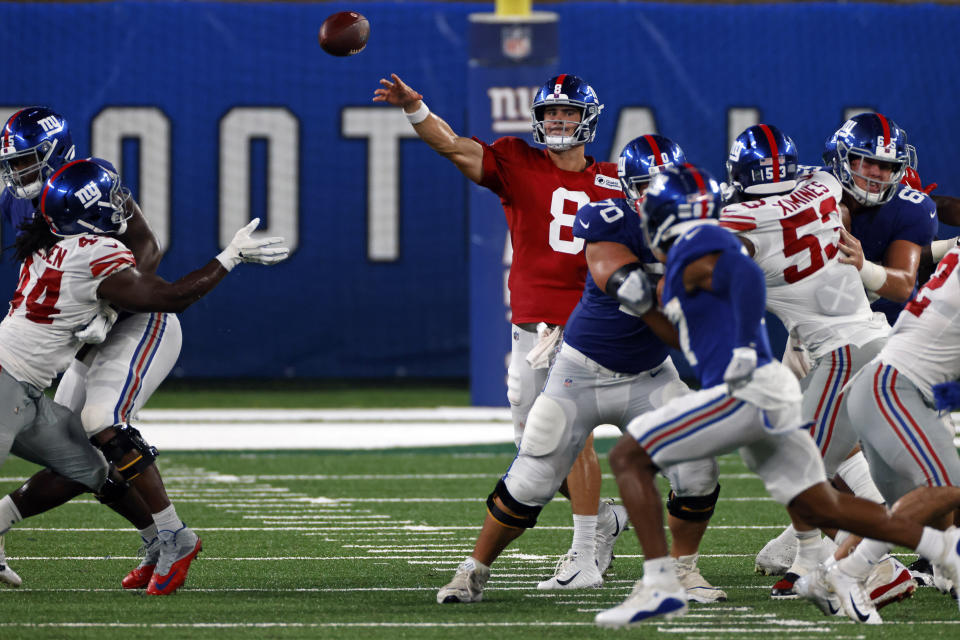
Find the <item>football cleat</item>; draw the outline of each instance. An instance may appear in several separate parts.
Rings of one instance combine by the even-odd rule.
[[[15,588],[22,586],[22,580],[16,572],[6,564],[5,547],[5,540],[3,535],[0,535],[0,584]]]
[[[792,565],[796,556],[797,548],[797,540],[790,527],[789,533],[786,531],[777,537],[768,541],[755,558],[755,572],[764,575],[784,575]]]
[[[795,599],[799,596],[794,585],[801,576],[797,573],[789,571],[771,588],[771,598],[778,599]]]
[[[437,594],[437,604],[481,602],[483,595],[483,589],[489,579],[490,573],[489,568],[477,564],[473,558],[468,558],[457,567],[456,572],[450,583],[440,589]]]
[[[813,602],[826,616],[839,616],[843,615],[841,603],[838,596],[831,591],[825,579],[826,569],[821,565],[809,573],[798,578],[794,584],[794,588],[798,596]]]
[[[957,587],[960,583],[960,528],[951,525],[944,533],[944,541],[946,549],[940,560],[934,564],[934,570],[935,585],[942,592],[949,593],[952,597],[957,598]]]
[[[624,506],[614,504],[608,500],[610,514],[604,523],[598,523],[596,534],[596,561],[601,575],[604,575],[611,565],[614,558],[613,551],[614,544],[621,534],[629,529],[629,521],[627,512]]]
[[[826,571],[825,580],[829,588],[839,599],[842,607],[847,616],[855,622],[867,624],[882,624],[882,620],[873,603],[860,580],[844,572],[838,564],[834,564]]]
[[[542,590],[582,589],[587,588],[601,588],[603,584],[603,578],[595,561],[586,559],[575,551],[571,550],[558,560],[554,576],[537,584],[537,589]]]
[[[864,588],[877,610],[887,605],[901,601],[911,596],[917,587],[917,583],[913,578],[908,568],[891,555],[879,562],[868,576]]]
[[[145,592],[149,595],[170,595],[184,584],[190,565],[202,549],[202,543],[199,537],[185,525],[176,532],[162,529],[158,534],[161,542],[161,547],[156,567]]]
[[[122,579],[121,584],[122,588],[127,589],[141,589],[147,587],[153,574],[160,555],[160,550],[162,546],[159,535],[149,541],[145,540],[138,553],[142,558],[138,566],[132,570]]]
[[[908,568],[912,576],[919,586],[933,586],[933,567],[929,560],[919,556]]]
[[[706,604],[727,601],[727,595],[723,590],[710,584],[701,574],[697,565],[698,553],[688,556],[682,556],[676,559],[675,563],[678,580],[686,591],[688,600]]]
[[[595,616],[595,622],[599,627],[612,628],[632,627],[639,624],[650,618],[655,618],[668,620],[674,617],[686,614],[688,610],[686,591],[678,584],[674,590],[665,590],[659,587],[645,586],[641,578],[635,585],[631,593],[624,602],[617,606],[600,612]]]

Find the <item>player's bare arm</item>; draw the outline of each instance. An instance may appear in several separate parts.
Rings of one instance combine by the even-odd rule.
[[[451,161],[467,178],[479,184],[483,176],[482,166],[483,156],[483,147],[473,139],[460,136],[442,119],[431,112],[425,119],[413,126],[418,136],[434,150]],[[422,95],[407,85],[395,74],[391,74],[391,80],[380,79],[381,88],[375,89],[373,102],[383,102],[400,107],[408,114],[416,113],[423,105]]]
[[[930,196],[934,201],[936,205],[937,215],[939,221],[952,226],[960,226],[960,198],[951,196],[931,195]]]
[[[158,241],[136,202],[132,198],[127,201],[126,205],[132,211],[132,215],[127,222],[127,231],[118,238],[133,252],[136,259],[138,269],[144,273],[154,273],[159,265],[162,258],[162,252]]]
[[[873,290],[880,296],[895,302],[905,302],[909,299],[915,285],[921,253],[921,246],[905,240],[895,240],[887,247],[881,267],[886,271],[886,278],[883,285]],[[860,241],[844,229],[841,229],[841,242],[839,246],[842,254],[839,258],[840,263],[852,265],[863,271],[865,259]]]
[[[208,293],[227,275],[228,271],[216,260],[211,260],[207,265],[171,283],[152,273],[145,273],[136,268],[128,268],[104,279],[98,288],[98,297],[128,311],[137,312],[156,312],[179,313]]]

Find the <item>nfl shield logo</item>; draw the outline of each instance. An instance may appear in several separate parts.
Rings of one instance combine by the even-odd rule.
[[[565,378],[563,382],[563,386],[565,387],[569,387],[573,384],[573,380],[570,378]]]
[[[530,27],[512,25],[503,27],[501,34],[502,51],[505,56],[514,60],[519,60],[528,57],[532,50],[532,44],[531,31]]]

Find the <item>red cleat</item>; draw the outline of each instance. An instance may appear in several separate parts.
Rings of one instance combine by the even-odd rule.
[[[147,587],[153,574],[158,561],[162,545],[158,536],[148,542],[145,540],[140,552],[143,558],[138,566],[132,570],[122,579],[121,584],[122,588],[130,590],[141,589]]]
[[[157,564],[146,591],[147,595],[168,595],[173,593],[184,584],[190,565],[202,548],[202,542],[192,531],[185,527],[176,533],[183,534],[185,544],[177,544],[175,535],[164,541],[160,559]],[[195,542],[190,542],[191,537]]]

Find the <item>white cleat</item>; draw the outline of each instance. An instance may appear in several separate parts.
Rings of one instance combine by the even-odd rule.
[[[636,583],[631,593],[624,602],[617,606],[600,612],[595,616],[595,622],[598,626],[606,628],[619,628],[635,626],[651,618],[668,620],[674,617],[686,614],[688,610],[686,593],[682,586],[677,586],[675,590],[667,590],[645,586],[641,580]]]
[[[865,582],[864,588],[877,610],[887,605],[901,601],[911,596],[918,586],[909,569],[898,560],[890,555],[877,564],[868,576]]]
[[[675,563],[678,580],[685,590],[689,601],[707,604],[727,601],[727,595],[723,590],[710,584],[702,575],[697,566],[698,553],[688,556],[682,556],[676,559]]]
[[[489,567],[478,566],[472,558],[468,558],[457,567],[453,580],[437,592],[437,604],[454,603],[462,603],[481,602],[483,594],[483,589],[490,576]]]
[[[613,552],[614,545],[619,536],[629,528],[629,519],[625,507],[608,502],[610,510],[610,517],[606,518],[604,524],[598,523],[596,534],[596,549],[595,553],[600,574],[604,575],[612,563],[614,557]]]
[[[882,620],[861,581],[843,571],[838,564],[834,564],[826,571],[825,580],[831,591],[839,598],[842,608],[849,618],[856,622],[873,625],[882,624]]]
[[[944,532],[946,549],[940,560],[934,563],[934,583],[937,588],[956,597],[957,589],[960,584],[960,528],[951,526]]]
[[[826,616],[843,616],[842,605],[837,595],[831,591],[825,580],[826,569],[821,565],[814,570],[798,578],[794,585],[794,589],[798,596],[813,602]]]
[[[797,542],[791,527],[789,536],[784,532],[779,536],[767,542],[755,558],[755,572],[764,575],[774,576],[783,575],[789,570],[795,559],[797,551]]]
[[[22,583],[20,576],[6,563],[4,540],[4,536],[0,535],[0,584],[15,588],[21,587]]]
[[[537,589],[543,590],[601,588],[603,584],[603,578],[595,562],[585,559],[575,551],[572,550],[560,558],[556,566],[555,575],[547,580],[538,583]]]

